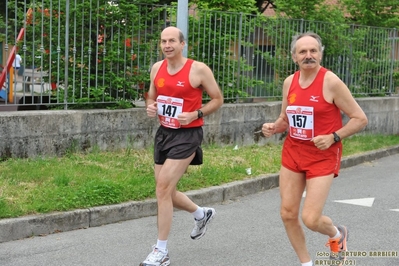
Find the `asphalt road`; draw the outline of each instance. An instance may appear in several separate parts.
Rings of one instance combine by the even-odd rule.
[[[193,226],[192,215],[181,211],[175,212],[173,225],[168,245],[172,266],[188,266],[216,265],[220,266],[269,265],[300,265],[289,243],[279,216],[279,189],[276,188],[225,203],[213,205],[216,209],[217,215],[210,226],[206,235],[198,241],[191,240],[189,236]],[[338,224],[346,225],[350,232],[348,247],[352,255],[346,265],[382,266],[392,266],[399,265],[399,153],[352,167],[342,169],[339,177],[335,180],[325,207],[325,212]],[[114,224],[13,241],[0,244],[0,266],[70,266],[74,265],[85,266],[113,266],[138,265],[147,256],[156,240],[156,217],[148,217]],[[325,245],[327,240],[325,236],[306,230],[308,246],[316,266],[322,264],[328,258],[324,256],[328,249]]]

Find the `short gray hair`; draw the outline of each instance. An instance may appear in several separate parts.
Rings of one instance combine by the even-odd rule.
[[[183,33],[179,28],[179,40],[180,42],[184,42],[185,40],[185,38]]]
[[[324,46],[322,45],[322,41],[320,36],[317,34],[313,32],[306,32],[293,36],[293,38],[291,44],[291,54],[294,54],[296,51],[296,44],[298,40],[304,37],[308,36],[312,37],[318,41],[320,51],[323,52],[324,50]]]

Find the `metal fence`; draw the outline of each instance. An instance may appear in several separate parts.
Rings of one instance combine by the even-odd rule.
[[[149,72],[153,63],[163,58],[159,48],[159,34],[165,27],[176,24],[177,7],[133,4],[126,0],[119,0],[118,4],[106,1],[71,1],[67,0],[53,1],[49,0],[33,1],[29,4],[25,2],[8,1],[4,44],[2,77],[0,81],[3,104],[38,105],[54,108],[126,108],[142,99],[149,85]],[[395,76],[398,71],[399,45],[398,31],[394,29],[300,20],[276,19],[258,15],[190,9],[187,41],[188,49],[187,56],[206,63],[211,67],[227,102],[249,102],[255,99],[281,99],[282,81],[297,69],[290,56],[290,47],[292,35],[311,30],[321,35],[325,48],[322,64],[336,73],[348,86],[354,96],[372,96],[393,95],[398,85]],[[17,79],[10,65],[18,52],[24,60]]]

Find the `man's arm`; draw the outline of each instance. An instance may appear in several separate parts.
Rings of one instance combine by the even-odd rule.
[[[213,73],[209,67],[203,63],[199,62],[194,62],[195,71],[194,74],[201,79],[199,80],[200,84],[200,87],[205,90],[208,95],[211,99],[208,103],[201,107],[201,111],[203,112],[204,116],[208,115],[214,112],[219,109],[222,105],[224,101],[223,95],[214,77]],[[197,115],[197,112],[194,113]]]
[[[266,137],[271,137],[273,134],[285,132],[287,129],[289,125],[286,114],[287,100],[288,91],[292,81],[293,75],[292,75],[285,79],[285,80],[283,84],[283,96],[282,103],[281,112],[279,116],[275,121],[274,123],[264,123],[261,130],[263,135]]]
[[[331,72],[327,72],[325,76],[323,92],[326,101],[336,105],[337,107],[349,117],[349,121],[341,128],[335,132],[339,137],[341,139],[348,137],[354,134],[364,128],[368,123],[366,115],[357,103],[353,97],[350,91],[343,81],[337,76]],[[335,143],[334,135],[331,133],[324,135],[315,136],[312,140],[317,148],[324,150],[328,148]],[[339,115],[339,119],[341,119],[341,115]]]
[[[281,111],[279,116],[274,123],[275,123],[275,132],[273,133],[281,133],[286,131],[289,125],[287,118],[286,111],[287,106],[288,104],[287,100],[288,94],[289,89],[291,85],[293,77],[293,75],[291,75],[284,80],[283,87],[282,104]]]
[[[162,62],[163,61],[158,61],[160,62],[157,62],[152,66],[150,74],[150,85],[147,97],[146,98],[146,106],[152,105],[155,103],[157,95],[156,88],[154,84],[154,80],[157,73],[159,69]]]
[[[328,88],[328,92],[332,97],[332,102],[343,112],[349,117],[349,121],[340,129],[335,132],[340,136],[341,140],[342,139],[350,136],[358,132],[364,128],[368,124],[368,120],[364,112],[355,100],[352,95],[350,91],[343,81],[332,72],[326,72],[326,80]]]
[[[146,107],[147,115],[150,117],[156,117],[157,112],[157,108],[156,101],[157,93],[156,88],[154,84],[154,80],[162,62],[163,61],[161,61],[154,64],[151,69],[150,76],[150,86],[147,97],[146,98]]]

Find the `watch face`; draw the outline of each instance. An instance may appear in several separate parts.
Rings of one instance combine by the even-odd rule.
[[[340,137],[335,133],[334,134],[334,141],[336,142],[340,141]]]

